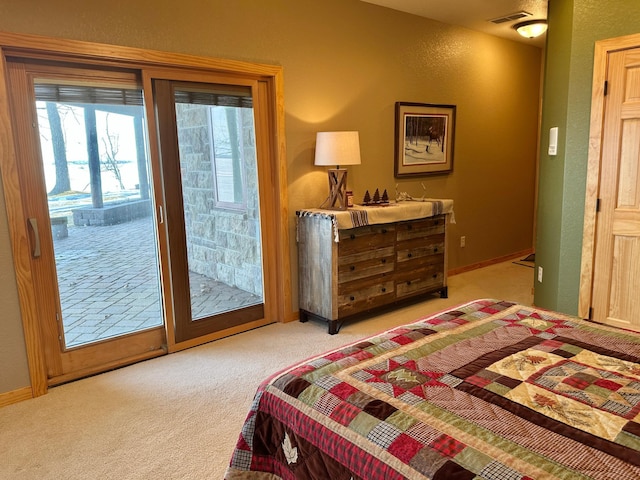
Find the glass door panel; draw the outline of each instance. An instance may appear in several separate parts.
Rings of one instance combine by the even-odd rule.
[[[217,105],[218,95],[194,95],[186,91],[176,91],[175,96],[183,201],[191,302],[192,319],[196,320],[244,307],[263,303],[259,213],[256,180],[256,162],[253,123],[253,112],[250,107]]]
[[[253,107],[250,87],[173,82],[156,80],[155,86],[166,193],[176,320],[176,338],[178,342],[264,318],[264,305],[260,212]],[[169,186],[166,178],[181,178],[178,187]],[[189,288],[179,287],[184,281]],[[176,254],[182,250],[181,258]]]
[[[21,199],[27,221],[31,276],[37,297],[34,303],[48,385],[55,385],[137,361],[165,354],[167,341],[159,277],[158,242],[149,171],[141,81],[136,73],[117,70],[86,68],[72,65],[13,59],[7,62],[11,95],[11,105]]]
[[[144,114],[141,89],[59,84],[35,79],[35,92],[42,165],[52,236],[60,306],[61,341],[65,350],[163,325],[155,226],[149,180],[149,166],[144,130]]]

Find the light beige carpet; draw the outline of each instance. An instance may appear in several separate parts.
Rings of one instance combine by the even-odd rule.
[[[325,324],[315,322],[275,324],[178,353],[155,359],[51,389],[47,395],[0,409],[0,479],[222,479],[257,386],[269,375],[295,362],[455,305],[478,298],[497,298],[532,304],[532,269],[506,262],[497,265],[449,277],[449,299],[434,298],[398,310],[344,325],[338,335],[328,336]]]

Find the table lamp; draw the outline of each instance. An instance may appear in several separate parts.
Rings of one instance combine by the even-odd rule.
[[[330,166],[335,165],[337,168],[328,170],[329,191],[329,196],[320,208],[324,208],[336,210],[347,210],[346,190],[347,182],[347,169],[340,169],[340,165],[356,165],[361,163],[358,131],[335,131],[333,132],[318,132],[316,139],[315,162],[315,166]]]

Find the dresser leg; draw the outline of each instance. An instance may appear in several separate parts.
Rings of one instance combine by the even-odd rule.
[[[440,292],[440,298],[448,298],[448,287],[446,286],[441,289]]]
[[[300,309],[299,312],[299,321],[302,323],[304,323],[308,321],[309,320],[309,316],[307,311]]]
[[[331,335],[337,334],[338,332],[338,320],[328,320],[328,333]]]

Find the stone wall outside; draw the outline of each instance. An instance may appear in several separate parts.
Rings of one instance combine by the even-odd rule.
[[[242,159],[247,188],[246,197],[246,208],[238,210],[216,206],[212,149],[210,144],[208,107],[203,105],[177,104],[178,113],[180,120],[179,139],[185,220],[189,249],[188,254],[189,270],[262,297],[263,291],[258,189],[257,184],[257,167],[252,109],[240,108],[244,154]]]

